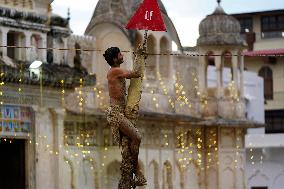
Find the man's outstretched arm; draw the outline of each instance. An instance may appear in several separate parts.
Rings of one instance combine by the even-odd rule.
[[[137,78],[141,77],[141,73],[137,72],[139,71],[133,71],[127,70],[120,68],[118,68],[114,70],[113,73],[113,74],[117,76],[117,77],[130,79],[133,78]]]
[[[140,63],[135,63],[133,67],[133,71],[127,70],[125,70],[121,68],[118,69],[118,77],[127,78],[127,79],[143,77],[143,71],[144,73],[143,65]],[[146,53],[146,48],[140,45],[138,48],[137,52],[135,56],[135,62],[139,62],[136,60],[141,59],[145,59]]]

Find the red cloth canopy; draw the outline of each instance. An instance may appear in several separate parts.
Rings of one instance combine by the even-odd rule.
[[[282,48],[280,49],[274,49],[264,50],[248,51],[243,53],[244,56],[252,56],[250,57],[255,56],[270,56],[277,55],[275,56],[280,55],[284,55],[284,47],[282,50]]]
[[[128,23],[126,27],[128,29],[146,30],[159,31],[166,31],[166,29],[161,14],[157,0],[144,0],[142,4],[139,7]]]

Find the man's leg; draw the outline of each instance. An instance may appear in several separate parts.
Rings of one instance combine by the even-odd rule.
[[[134,180],[133,178],[133,174],[135,169],[133,165],[132,152],[131,154],[130,143],[130,139],[127,137],[122,135],[121,148],[122,146],[121,150],[122,160],[120,169],[121,171],[121,176],[118,189],[125,189],[136,188],[135,178]]]
[[[137,128],[135,128],[133,124],[125,117],[121,117],[119,128],[123,135],[127,136],[130,140],[130,147],[133,158],[135,161],[135,170],[137,167],[138,161],[139,149],[142,137],[140,133]]]
[[[126,117],[122,116],[120,119],[120,123],[119,128],[123,135],[127,136],[130,140],[130,148],[132,156],[134,169],[135,169],[134,173],[135,173],[137,180],[138,178],[138,183],[143,186],[146,182],[146,180],[143,175],[140,169],[138,162],[139,149],[142,137],[139,131],[138,130]]]

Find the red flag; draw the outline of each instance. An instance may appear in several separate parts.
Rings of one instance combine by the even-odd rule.
[[[161,14],[157,0],[144,0],[143,2],[127,24],[126,28],[129,29],[147,30],[158,31],[166,31],[166,29]]]

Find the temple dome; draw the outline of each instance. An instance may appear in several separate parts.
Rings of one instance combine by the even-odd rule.
[[[94,25],[96,25],[100,23],[105,23],[107,22],[112,23],[116,25],[126,32],[124,28],[129,19],[137,9],[139,6],[141,2],[141,0],[99,0],[96,7],[91,20],[86,30],[86,34],[87,33],[92,29]],[[167,15],[166,9],[161,1],[162,0],[158,0],[159,5],[161,12]]]
[[[200,35],[197,41],[197,45],[241,45],[243,44],[243,40],[241,39],[240,32],[241,30],[239,21],[232,16],[226,14],[222,7],[221,7],[219,3],[213,14],[209,15],[204,19],[201,22],[199,26],[199,33]]]
[[[137,9],[142,2],[142,0],[99,0],[96,6],[95,10],[91,19],[85,31],[85,35],[92,35],[92,31],[97,25],[105,23],[109,23],[114,25],[120,29],[128,38],[133,43],[133,31],[128,31],[130,30],[125,29],[125,26],[131,17]],[[181,44],[176,30],[170,18],[168,17],[167,12],[161,0],[158,0],[158,2],[164,21],[168,33],[172,39],[177,45],[180,50],[181,48]]]

